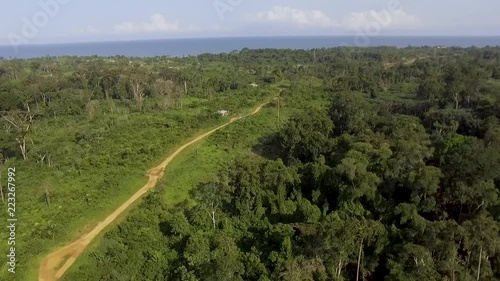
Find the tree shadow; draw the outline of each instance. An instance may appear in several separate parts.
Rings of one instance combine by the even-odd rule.
[[[259,144],[252,147],[252,152],[264,158],[269,160],[273,160],[284,159],[285,155],[279,142],[278,135],[279,134],[275,133],[268,136],[263,137],[259,138]]]

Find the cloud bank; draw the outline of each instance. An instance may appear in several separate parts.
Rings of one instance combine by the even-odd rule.
[[[140,23],[134,22],[125,22],[115,25],[114,30],[119,33],[144,33],[167,32],[178,32],[183,30],[180,26],[179,21],[168,21],[163,15],[159,14],[155,14],[150,17],[149,21]]]
[[[296,25],[300,27],[321,27],[325,28],[330,27],[338,27],[338,23],[319,10],[302,10],[290,7],[275,6],[271,10],[258,12],[255,18],[260,22],[287,24],[292,24]]]
[[[387,10],[377,11],[372,10],[370,11],[362,12],[358,12],[352,13],[347,16],[345,16],[342,22],[342,26],[350,30],[359,30],[364,28],[374,22],[379,24],[388,29],[408,29],[412,30],[417,28],[420,26],[421,22],[419,18],[415,16],[402,11],[395,13],[391,13]]]
[[[375,23],[383,30],[416,30],[421,24],[420,19],[413,15],[409,14],[402,10],[398,10],[397,12],[385,10],[377,11],[373,10],[361,12],[355,12],[336,18],[330,16],[321,10],[315,9],[300,9],[288,6],[275,6],[270,9],[258,12],[247,16],[247,22],[243,21],[239,26],[240,28],[249,23],[251,28],[255,24],[260,26],[260,29],[265,28],[269,30],[284,28],[289,31],[301,31],[305,32],[309,31],[326,32],[348,32],[353,31],[357,32],[372,28]],[[207,27],[185,26],[181,24],[179,20],[171,20],[160,14],[154,14],[148,20],[141,22],[124,22],[114,25],[113,30],[114,34],[148,34],[157,33],[184,34],[206,32],[219,32],[228,31],[227,27],[223,28],[219,25],[214,25],[217,27]],[[238,26],[233,26],[228,30],[238,30]]]
[[[418,28],[421,24],[420,19],[413,15],[409,14],[402,10],[390,12],[387,10],[375,11],[373,10],[361,12],[354,12],[338,19],[332,18],[320,10],[315,10],[299,9],[287,6],[275,6],[270,9],[265,11],[261,11],[254,15],[248,17],[256,23],[263,24],[267,24],[292,25],[301,29],[322,29],[343,30],[361,30],[366,28],[372,24],[377,23],[385,29],[390,30],[413,30]]]

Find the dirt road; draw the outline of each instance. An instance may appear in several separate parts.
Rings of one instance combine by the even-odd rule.
[[[60,279],[81,254],[84,250],[99,233],[110,224],[132,204],[151,189],[155,187],[159,179],[163,176],[165,168],[179,153],[189,146],[205,138],[224,127],[245,117],[253,115],[259,112],[268,102],[257,107],[253,112],[244,116],[233,118],[227,123],[208,132],[197,136],[192,140],[181,146],[172,154],[168,157],[158,166],[146,172],[146,174],[149,178],[148,183],[138,191],[117,209],[88,233],[83,236],[72,243],[48,255],[42,262],[39,269],[39,281],[56,281]]]

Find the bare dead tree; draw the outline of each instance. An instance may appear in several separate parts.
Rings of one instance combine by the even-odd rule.
[[[480,247],[479,260],[478,265],[477,280],[478,281],[480,280],[481,271],[481,267],[482,255],[483,249],[484,248]]]
[[[141,112],[143,107],[144,101],[144,95],[145,97],[143,82],[140,80],[142,79],[132,79],[131,81],[132,91],[133,97],[136,103],[137,108],[138,108]]]
[[[5,121],[5,128],[7,132],[12,134],[17,142],[21,151],[23,157],[23,161],[27,159],[26,137],[30,130],[32,125],[35,114],[30,111],[28,106],[28,111],[24,111],[10,112],[2,116]]]
[[[187,81],[184,81],[184,95],[186,96],[188,92],[188,90]],[[181,112],[183,109],[183,104],[182,95],[180,95],[179,97],[180,107]]]
[[[163,110],[168,110],[171,106],[172,102],[179,96],[179,92],[180,92],[179,88],[174,82],[170,80],[166,80],[158,79],[155,83],[155,90],[159,100],[160,106]]]
[[[459,109],[459,105],[460,99],[459,101],[460,95],[460,93],[456,92],[454,92],[453,97],[453,98],[455,102],[455,109],[459,110],[457,109]]]
[[[53,167],[53,163],[52,156],[51,154],[47,154],[47,164],[49,168],[52,168]]]
[[[3,194],[2,178],[2,172],[0,168],[0,194],[2,202],[5,202],[4,193]]]
[[[37,163],[45,164],[46,163],[49,168],[53,167],[53,164],[52,155],[47,152],[43,153],[37,153],[37,157],[38,157]]]
[[[339,259],[339,262],[337,270],[337,277],[340,278],[342,270],[342,259]]]
[[[204,207],[209,216],[214,229],[214,231],[217,227],[217,215],[219,208],[223,203],[225,194],[221,189],[222,188],[221,184],[215,183],[210,183],[206,184],[201,184],[196,188],[192,192],[196,200],[202,204],[200,205]]]
[[[363,245],[363,239],[362,239],[360,244],[358,256],[357,267],[356,281],[359,281],[360,269],[362,255]]]
[[[389,91],[389,90],[392,86],[392,84],[389,80],[385,79],[379,81],[379,85],[380,87],[385,93]]]

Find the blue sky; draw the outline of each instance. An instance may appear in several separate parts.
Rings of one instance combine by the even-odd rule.
[[[38,43],[122,40],[192,37],[263,36],[290,35],[342,35],[363,32],[373,35],[500,35],[500,1],[496,0],[473,1],[469,0],[290,0],[183,0],[176,1],[160,0],[143,0],[139,1],[121,0],[0,0],[0,43],[12,41],[25,44]]]

